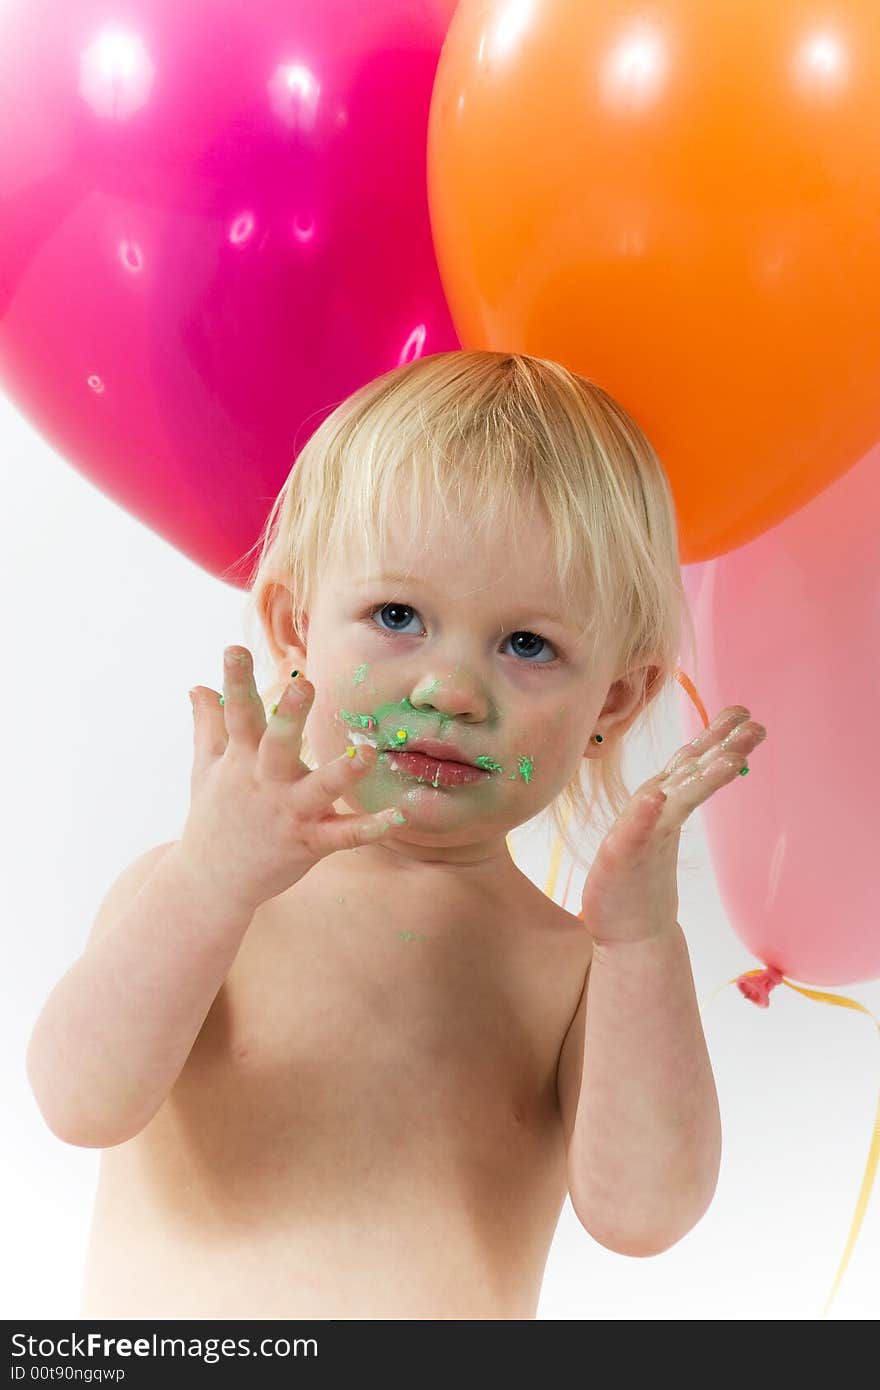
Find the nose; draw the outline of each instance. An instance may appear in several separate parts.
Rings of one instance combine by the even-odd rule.
[[[411,705],[422,712],[436,711],[441,714],[475,722],[485,720],[489,702],[483,684],[461,666],[452,671],[423,671],[413,685],[408,697]]]

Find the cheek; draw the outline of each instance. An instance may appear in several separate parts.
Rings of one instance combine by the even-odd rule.
[[[555,752],[556,756],[564,756],[566,748],[576,742],[583,724],[583,713],[566,705],[554,704],[550,709],[534,714],[531,718],[529,727],[534,736],[538,738],[542,747]]]
[[[345,683],[342,677],[330,670],[318,674],[312,682],[315,688],[315,693],[306,723],[306,734],[315,764],[321,765],[338,756],[344,749],[348,740],[348,727],[340,711],[356,708],[357,704],[349,689],[349,699],[335,691]]]
[[[582,750],[573,729],[555,728],[549,727],[539,741],[536,760],[540,760],[540,765],[549,778],[567,781],[579,761]]]
[[[369,677],[369,668],[352,662],[348,657],[344,666],[320,668],[314,680],[315,694],[307,725],[307,733],[311,750],[322,763],[339,756],[351,740],[351,731],[382,741],[381,729],[401,722],[397,704],[384,703]]]
[[[568,782],[577,770],[584,745],[581,719],[570,711],[557,709],[546,716],[526,720],[508,739],[510,771],[542,792],[549,791],[553,793]]]

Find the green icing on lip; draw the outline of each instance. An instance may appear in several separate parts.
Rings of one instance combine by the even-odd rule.
[[[377,731],[379,720],[373,715],[344,710],[338,710],[339,717],[347,724],[372,732]],[[381,754],[405,749],[408,738],[412,736],[406,728],[398,726],[394,731],[393,740],[383,748],[377,749]],[[509,777],[515,781],[518,775],[527,783],[531,781],[534,767],[533,759],[525,755],[520,755],[517,760],[518,770]],[[483,770],[493,772],[503,772],[503,765],[489,755],[480,755],[475,760],[475,765]],[[383,718],[400,709],[421,714],[406,696],[396,705],[382,706],[380,714]],[[355,681],[362,680],[367,669],[366,664],[358,668]],[[452,716],[442,716],[441,721],[444,725],[450,722]]]
[[[487,755],[481,755],[475,759],[476,766],[489,771],[502,771],[502,765],[498,762]]]

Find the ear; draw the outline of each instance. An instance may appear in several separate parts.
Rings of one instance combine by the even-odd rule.
[[[284,680],[288,677],[291,666],[306,667],[308,618],[305,618],[304,630],[300,632],[294,624],[290,587],[276,581],[266,581],[258,592],[256,599],[256,607],[266,638],[268,647],[277,666],[284,669]]]
[[[599,718],[607,737],[620,739],[661,691],[663,680],[662,666],[648,662],[627,672],[612,683]]]

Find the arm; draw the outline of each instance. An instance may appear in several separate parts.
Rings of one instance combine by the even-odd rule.
[[[594,946],[587,987],[560,1058],[559,1091],[567,1142],[567,1172],[572,1203],[582,1225],[599,1243],[619,1253],[635,1256],[657,1255],[677,1242],[698,1222],[710,1205],[717,1183],[721,1152],[721,1127],[718,1101],[702,1029],[684,933],[676,922],[674,929],[651,939]]]
[[[27,1075],[46,1123],[64,1142],[87,1147],[109,1147],[129,1140],[152,1119],[176,1080],[244,938],[253,912],[217,899],[204,879],[191,869],[176,843],[170,848],[125,908],[99,937],[93,928],[93,941],[52,990],[32,1032],[27,1051]]]
[[[659,1254],[681,1239],[706,1213],[717,1185],[721,1154],[720,1110],[699,1014],[685,938],[678,921],[677,860],[682,826],[696,807],[748,769],[747,757],[767,734],[745,706],[729,706],[671,758],[662,772],[639,787],[601,843],[583,887],[581,920],[594,940],[589,982],[560,1054],[558,1082],[571,1201],[582,1224],[600,1243],[620,1253],[639,1256]]]

